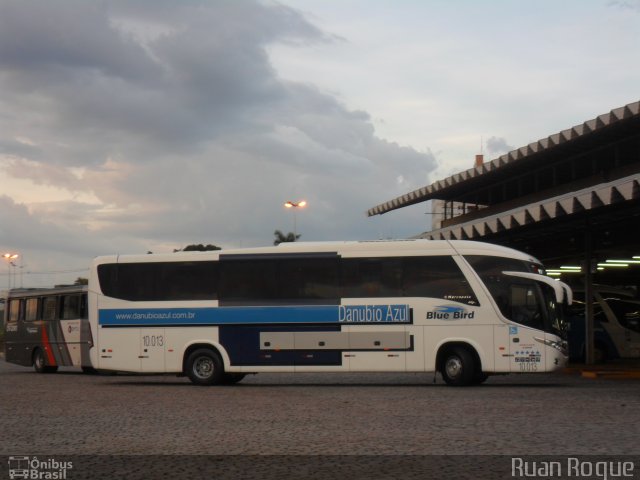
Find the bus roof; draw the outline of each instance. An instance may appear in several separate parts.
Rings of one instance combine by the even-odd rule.
[[[222,255],[239,255],[303,253],[325,253],[334,252],[346,257],[371,256],[450,255],[492,255],[519,259],[536,263],[540,263],[537,259],[525,253],[506,247],[483,242],[456,240],[438,240],[410,239],[408,240],[348,241],[314,242],[284,242],[277,246],[217,250],[201,252],[181,252],[161,254],[115,255],[96,257],[94,261],[94,265],[105,263],[126,262],[138,263],[149,262],[196,260],[216,260]]]
[[[8,293],[8,298],[23,297],[28,297],[50,295],[64,294],[83,293],[88,291],[88,285],[65,285],[63,286],[58,286],[50,288],[21,288],[11,289]]]

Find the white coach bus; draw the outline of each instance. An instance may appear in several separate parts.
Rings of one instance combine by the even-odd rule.
[[[529,255],[507,248],[479,242],[409,240],[405,241],[322,243],[284,243],[277,247],[152,255],[98,257],[92,266],[89,283],[89,322],[96,342],[90,353],[93,367],[103,370],[183,374],[199,385],[235,383],[251,372],[439,372],[449,385],[481,384],[489,375],[513,372],[550,372],[564,367],[567,360],[566,344],[560,337],[562,305],[572,300],[569,287],[546,276],[540,262]]]

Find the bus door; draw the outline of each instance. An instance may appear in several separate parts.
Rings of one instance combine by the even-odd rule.
[[[30,365],[30,358],[26,358],[30,355],[26,341],[26,326],[24,320],[24,300],[13,298],[7,302],[5,307],[8,311],[6,313],[6,348],[6,361],[24,365]]]
[[[535,282],[524,279],[513,279],[512,283],[505,285],[503,292],[504,296],[497,296],[496,300],[504,316],[511,321],[507,324],[494,326],[494,338],[496,351],[496,371],[511,372],[536,372],[545,370],[545,345],[535,338],[546,335],[539,330],[543,327],[544,317],[543,307],[538,287]]]

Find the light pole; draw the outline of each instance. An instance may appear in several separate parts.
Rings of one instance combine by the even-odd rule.
[[[19,256],[18,254],[7,253],[3,254],[3,258],[7,261],[8,271],[8,292],[11,288],[11,266],[15,264],[13,264],[13,260],[17,259]]]
[[[291,201],[287,201],[284,205],[286,208],[293,209],[294,217],[294,241],[297,241],[297,227],[296,210],[299,208],[303,208],[305,207],[307,203],[304,199],[300,201],[296,202]]]

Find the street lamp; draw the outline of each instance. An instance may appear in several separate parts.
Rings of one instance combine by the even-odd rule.
[[[7,261],[8,271],[8,290],[12,289],[11,288],[11,265],[15,266],[16,265],[12,262],[20,256],[18,254],[6,253],[1,256]]]
[[[305,200],[302,200],[297,202],[289,201],[285,202],[284,206],[289,209],[293,209],[294,217],[294,241],[298,240],[297,239],[297,227],[296,210],[299,208],[303,208],[305,207],[307,203]]]

